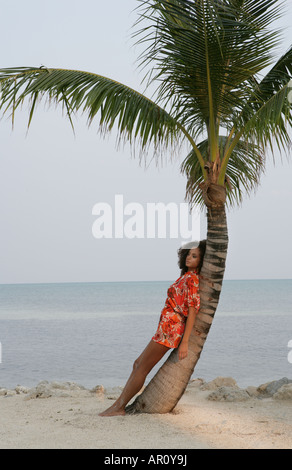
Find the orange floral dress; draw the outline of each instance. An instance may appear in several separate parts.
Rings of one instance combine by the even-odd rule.
[[[158,326],[156,333],[152,338],[153,341],[164,345],[170,348],[177,348],[182,338],[184,331],[189,307],[195,307],[198,313],[200,307],[199,284],[199,280],[197,272],[194,270],[186,273],[175,281],[169,288],[167,292],[167,297],[164,308],[162,309]]]

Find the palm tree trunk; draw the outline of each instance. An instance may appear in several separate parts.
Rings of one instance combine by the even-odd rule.
[[[200,287],[201,305],[199,313],[196,318],[195,324],[189,340],[189,352],[187,358],[179,362],[177,349],[173,350],[165,362],[152,379],[142,393],[137,397],[133,403],[126,408],[126,413],[168,413],[175,407],[183,394],[187,386],[201,353],[209,331],[218,305],[224,274],[228,243],[228,237],[226,216],[224,203],[223,205],[208,208],[207,217],[208,224],[207,229],[207,238],[206,251],[203,264],[201,271]]]

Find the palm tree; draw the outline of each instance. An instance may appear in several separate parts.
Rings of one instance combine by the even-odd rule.
[[[292,123],[291,106],[287,98],[292,70],[292,47],[275,62],[273,54],[280,41],[279,31],[269,29],[270,25],[282,12],[282,2],[278,0],[139,0],[139,21],[138,42],[146,45],[140,64],[151,68],[146,77],[148,87],[156,85],[153,99],[109,78],[87,72],[49,68],[16,68],[0,70],[1,95],[0,106],[4,113],[11,109],[13,122],[15,111],[26,98],[30,98],[29,126],[37,104],[46,96],[50,103],[60,104],[65,108],[73,127],[72,114],[78,111],[86,112],[89,125],[99,117],[100,128],[105,132],[111,131],[115,125],[121,138],[138,145],[142,152],[154,151],[155,156],[176,148],[183,142],[189,145],[189,152],[180,169],[187,177],[186,197],[191,206],[197,204],[207,208],[207,247],[200,280],[201,307],[192,332],[188,358],[179,363],[175,349],[144,390],[128,408],[128,412],[166,413],[172,410],[182,396],[199,358],[213,320],[219,300],[224,274],[228,243],[228,237],[225,207],[241,203],[244,192],[249,193],[256,188],[263,170],[268,149],[275,147],[281,151],[290,145],[289,131]]]

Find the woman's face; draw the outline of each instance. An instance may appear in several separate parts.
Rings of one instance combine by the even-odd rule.
[[[199,248],[193,248],[195,249],[190,249],[188,254],[186,258],[186,266],[188,269],[188,271],[190,271],[195,269],[199,266],[200,262],[200,253]]]

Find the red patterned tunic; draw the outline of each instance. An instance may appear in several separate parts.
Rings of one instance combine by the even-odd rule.
[[[178,347],[183,335],[189,307],[194,307],[198,313],[200,307],[199,284],[199,279],[196,271],[189,271],[175,281],[169,288],[167,292],[167,297],[164,308],[161,312],[158,328],[152,340],[171,348],[175,348]]]

